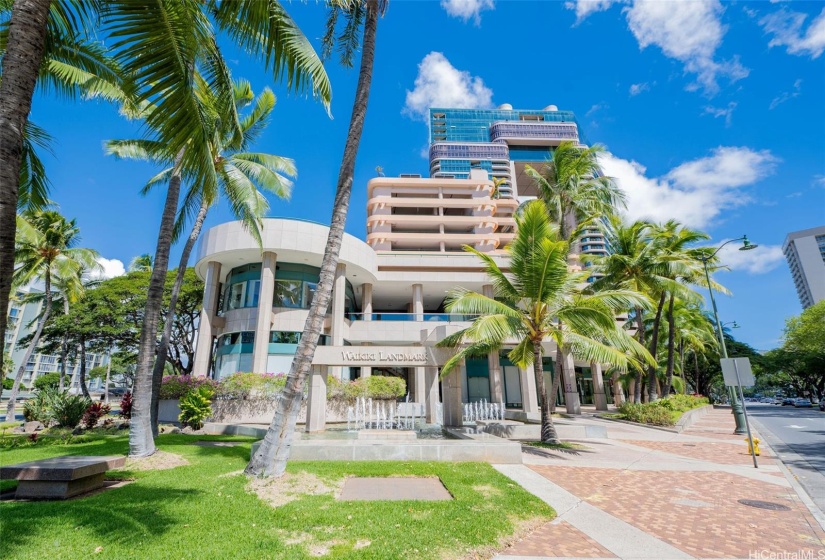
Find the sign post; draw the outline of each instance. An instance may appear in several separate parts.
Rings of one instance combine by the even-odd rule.
[[[743,386],[751,387],[755,385],[755,380],[751,368],[750,362],[748,358],[725,358],[720,360],[725,384],[731,386],[735,385],[738,389],[739,397],[742,404],[749,445],[752,456],[754,467],[758,468],[754,444],[743,394]]]

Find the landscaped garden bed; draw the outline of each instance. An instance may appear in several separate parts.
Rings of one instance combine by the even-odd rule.
[[[160,470],[137,470],[134,466],[111,472],[112,478],[133,479],[132,483],[93,495],[63,502],[0,502],[0,536],[4,558],[23,559],[95,557],[124,559],[209,558],[260,558],[301,559],[310,557],[408,559],[489,557],[520,533],[550,519],[554,513],[548,506],[485,463],[342,462],[290,463],[286,472],[292,477],[283,483],[252,482],[241,472],[249,458],[251,439],[237,437],[164,435],[157,438],[159,450],[184,460],[177,467]],[[347,476],[371,477],[400,476],[438,477],[454,499],[439,501],[340,501],[336,496]],[[128,453],[127,436],[90,430],[81,439],[41,446],[41,442],[7,447],[0,456],[0,464],[10,464],[63,455],[117,455]],[[194,445],[203,440],[240,443],[235,446]],[[15,483],[6,481],[6,491]]]
[[[660,426],[675,426],[685,412],[708,405],[708,398],[689,395],[680,395],[676,394],[650,403],[634,403],[626,402],[619,406],[617,414],[604,416],[638,423]]]

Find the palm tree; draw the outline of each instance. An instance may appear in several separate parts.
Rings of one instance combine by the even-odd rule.
[[[153,268],[153,259],[152,255],[148,253],[144,253],[133,258],[130,262],[127,268],[128,272],[140,272],[151,271]]]
[[[363,129],[373,72],[378,17],[386,11],[387,0],[353,0],[345,6],[333,5],[325,38],[325,53],[329,55],[336,37],[335,30],[339,16],[343,15],[347,21],[339,50],[344,66],[351,66],[358,46],[358,31],[363,24],[363,34],[360,42],[362,54],[352,113],[338,178],[329,233],[322,262],[319,281],[285,386],[265,438],[245,469],[247,474],[259,477],[283,475],[290,452],[290,446],[303,396],[303,387],[315,352],[331,297],[334,277],[341,246],[352,187],[356,158]]]
[[[67,62],[58,55],[62,40],[81,42],[85,30],[89,28],[101,0],[1,0],[0,12],[11,15],[0,27],[0,46],[3,50],[0,86],[0,223],[5,224],[0,230],[0,311],[0,340],[4,340],[7,321],[6,314],[15,266],[16,218],[19,196],[27,194],[25,180],[26,172],[22,167],[27,162],[26,131],[30,129],[28,119],[36,83],[46,70],[54,77],[71,77],[78,78],[78,74],[54,67],[44,68],[47,53],[55,54],[49,60]],[[63,49],[62,55],[69,55],[72,49]],[[73,61],[79,64],[83,56],[76,56]]]
[[[677,298],[674,306],[672,323],[669,319],[669,330],[672,326],[675,333],[675,344],[678,348],[679,368],[683,380],[687,381],[687,354],[691,353],[695,355],[700,353],[704,354],[709,348],[714,350],[718,342],[713,324],[705,314],[700,304],[693,302],[686,302]],[[699,391],[698,383],[694,383],[695,389]]]
[[[580,289],[589,273],[572,272],[566,262],[570,244],[561,238],[551,224],[543,203],[536,201],[528,204],[517,221],[517,235],[508,248],[511,276],[505,275],[490,256],[468,246],[464,249],[475,254],[484,262],[484,267],[494,286],[494,297],[488,297],[459,287],[450,294],[446,307],[449,313],[478,314],[471,326],[444,339],[440,345],[459,349],[442,368],[441,376],[449,375],[464,358],[498,351],[510,342],[515,344],[507,357],[520,367],[527,368],[532,364],[537,387],[541,400],[541,442],[560,443],[552,419],[542,366],[543,341],[551,340],[566,353],[570,353],[582,359],[624,367],[637,361],[650,359],[643,347],[617,325],[614,316],[616,309],[634,306],[643,307],[647,304],[643,296],[626,290],[608,291],[587,295]]]
[[[74,220],[68,221],[54,209],[17,216],[18,240],[16,247],[17,262],[14,277],[14,286],[22,286],[34,281],[44,281],[44,306],[34,334],[16,375],[7,409],[6,419],[14,419],[15,402],[27,363],[36,349],[44,327],[49,318],[52,306],[52,282],[54,277],[67,278],[74,274],[79,277],[81,270],[101,269],[96,260],[98,255],[94,250],[75,247],[80,240],[79,231]]]
[[[213,91],[228,109],[232,107],[232,86],[226,66],[220,54],[210,21],[210,17],[247,51],[263,60],[277,79],[286,78],[289,89],[298,92],[311,91],[329,106],[330,88],[322,63],[307,40],[277,0],[170,0],[137,5],[133,0],[113,0],[107,3],[104,19],[124,70],[137,84],[137,98],[145,109],[143,115],[150,138],[165,150],[167,158],[173,161],[161,222],[139,345],[132,419],[130,426],[130,455],[136,458],[151,455],[155,450],[151,427],[152,368],[163,292],[183,170],[198,170],[191,180],[216,193],[218,180],[211,158],[213,120],[222,116],[204,112],[197,96],[199,83],[206,82],[200,91]]]
[[[221,100],[210,91],[198,91],[198,96],[207,111],[216,114],[227,114],[231,117],[214,121],[216,128],[212,133],[211,162],[220,188],[237,218],[242,221],[260,244],[260,220],[268,211],[269,205],[261,190],[288,200],[292,183],[285,175],[296,176],[294,160],[269,154],[248,151],[267,125],[275,105],[275,96],[268,87],[256,98],[248,81],[234,82],[234,111],[224,112],[220,106]],[[184,204],[178,217],[175,230],[176,238],[186,222],[187,214],[194,204],[198,204],[197,212],[183,249],[164,322],[164,329],[153,366],[152,423],[153,433],[157,436],[157,418],[158,396],[163,375],[176,306],[191,252],[198,238],[210,207],[217,203],[218,193],[205,188],[204,184],[192,182],[184,200]],[[106,142],[107,152],[117,157],[139,159],[167,163],[163,147],[154,142],[139,140]],[[144,194],[155,185],[168,179],[173,169],[169,167],[151,179],[143,190]],[[183,176],[195,177],[201,174],[199,170],[182,169]],[[235,118],[238,112],[249,105],[253,108],[245,115]]]

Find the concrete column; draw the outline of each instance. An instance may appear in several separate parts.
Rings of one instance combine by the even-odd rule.
[[[212,343],[212,327],[218,303],[221,265],[219,262],[212,261],[207,264],[206,276],[204,282],[204,291],[202,309],[200,314],[199,327],[197,335],[197,342],[193,364],[193,374],[197,376],[208,376],[210,372]]]
[[[265,251],[262,255],[262,261],[260,287],[257,311],[257,318],[253,349],[252,371],[256,373],[266,373],[270,332],[272,324],[272,308],[273,304],[277,255],[273,252]]]
[[[413,292],[413,296],[412,307],[416,322],[417,321],[423,321],[424,306],[423,301],[423,284],[415,284],[412,286]]]
[[[504,401],[504,393],[503,372],[500,363],[499,353],[497,351],[488,353],[488,366],[491,402],[500,403]]]
[[[321,431],[325,429],[327,394],[327,366],[312,366],[309,388],[307,407],[305,431],[310,432]]]
[[[623,388],[621,383],[617,375],[614,375],[613,387],[614,401],[614,406],[618,407],[625,402],[625,398]]]
[[[579,395],[577,389],[574,360],[572,354],[568,349],[562,352],[563,376],[562,381],[565,399],[566,410],[568,414],[581,414],[581,409]]]
[[[594,390],[594,403],[597,411],[607,411],[607,401],[605,391],[601,364],[594,362],[591,365],[591,373]]]
[[[463,420],[462,385],[463,379],[466,374],[466,366],[463,360],[458,367],[442,380],[443,412],[443,426],[458,427],[463,426]]]
[[[414,397],[414,402],[419,403],[423,405],[426,401],[427,386],[426,381],[426,372],[424,367],[415,367],[413,370],[413,375],[414,381],[413,386],[414,392],[412,396]]]
[[[372,373],[372,367],[370,366],[361,366],[360,370],[361,372],[361,377],[370,377]],[[362,343],[362,346],[369,346],[372,344],[368,343]]]
[[[346,269],[346,265],[340,262],[336,268],[333,289],[331,307],[331,332],[330,330],[331,344],[334,346],[342,346],[344,341],[343,333],[345,321]],[[329,366],[329,374],[339,379],[342,377],[342,366]]]
[[[363,320],[368,321],[372,320],[373,307],[372,309],[372,284],[366,283],[362,285],[362,306]]]
[[[524,413],[539,413],[539,408],[537,390],[534,372],[530,369],[519,368],[520,381],[522,398],[522,409]]]
[[[438,380],[439,370],[435,366],[425,368],[425,379],[426,387],[424,407],[425,411],[425,422],[432,424],[437,423],[437,413],[440,402],[439,395],[439,378]]]

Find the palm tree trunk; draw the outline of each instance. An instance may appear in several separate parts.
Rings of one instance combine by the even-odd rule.
[[[695,349],[693,352],[694,358],[695,382],[696,392],[703,395],[708,396],[707,394],[703,392],[701,384],[699,364],[698,361],[698,354]]]
[[[651,339],[650,350],[650,355],[654,358],[654,362],[657,362],[658,339],[660,323],[666,297],[666,292],[662,292],[654,320]],[[657,365],[648,366],[648,402],[653,402],[658,399],[657,390],[657,379],[656,375]]]
[[[104,395],[104,402],[109,405],[109,387],[111,368],[111,350],[109,350],[107,364],[106,374],[105,378]]]
[[[674,303],[675,297],[672,292],[670,295],[667,315],[668,329],[667,364],[666,373],[666,380],[662,395],[664,397],[669,396],[672,384],[674,370],[675,350],[675,337],[676,329],[674,323]]]
[[[171,338],[173,321],[175,316],[176,306],[183,283],[191,252],[200,234],[209,206],[205,200],[203,200],[189,236],[183,250],[178,267],[175,282],[172,288],[169,305],[165,319],[162,337],[157,350],[152,376],[151,425],[154,438],[158,435],[158,419],[159,393],[165,367],[168,349]]]
[[[5,53],[3,57],[0,85],[0,224],[4,224],[0,229],[0,340],[5,340],[7,317],[14,265],[14,252],[19,182],[19,174],[23,145],[23,132],[30,112],[33,94],[45,49],[46,28],[51,0],[16,0],[12,5]]]
[[[133,393],[133,406],[129,432],[129,455],[136,458],[152,455],[156,450],[152,433],[151,420],[153,378],[152,373],[152,366],[155,359],[156,340],[174,225],[177,209],[181,180],[181,163],[184,153],[182,149],[177,155],[172,175],[170,179],[156,247],[155,258],[149,285],[145,310],[140,337]]]
[[[536,385],[541,401],[540,405],[541,409],[541,443],[559,444],[560,440],[556,431],[552,417],[550,401],[547,394],[543,371],[541,339],[533,341],[533,366]]]
[[[641,366],[637,369],[634,382],[633,401],[635,403],[641,403],[642,385],[642,370]],[[642,308],[636,308],[637,335],[639,343],[644,345],[645,332]]]
[[[286,386],[278,400],[275,414],[262,444],[245,469],[246,474],[257,476],[279,476],[284,473],[290,452],[292,438],[300,408],[305,380],[310,368],[331,297],[332,287],[342,241],[352,187],[355,164],[363,128],[369,96],[374,62],[377,25],[379,7],[377,0],[368,0],[366,18],[364,24],[360,71],[349,129],[339,173],[331,223],[321,269],[319,282],[288,377]]]
[[[34,353],[40,340],[45,325],[48,320],[51,310],[52,305],[51,282],[51,276],[50,272],[51,262],[48,262],[44,277],[45,282],[44,291],[44,309],[33,337],[27,349],[17,373],[9,398],[6,414],[6,421],[13,421],[15,416],[15,403],[24,374],[26,366]],[[5,313],[0,313],[0,315],[5,315]]]
[[[83,396],[90,399],[91,397],[89,393],[86,381],[86,351],[85,340],[81,340],[80,345],[80,365],[79,382],[80,386]]]
[[[59,392],[63,393],[65,386],[66,364],[68,353],[68,331],[64,333],[61,341],[60,356],[61,365],[60,366]],[[64,314],[68,316],[69,310],[69,306],[68,299],[64,293],[64,299],[63,304],[64,310]]]

